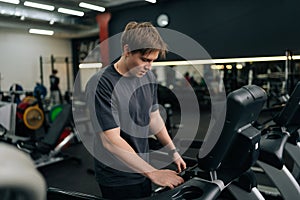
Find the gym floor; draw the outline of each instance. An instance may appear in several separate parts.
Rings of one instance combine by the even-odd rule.
[[[70,156],[68,159],[46,166],[39,168],[39,170],[45,178],[48,187],[52,187],[62,189],[67,191],[82,192],[80,193],[90,194],[94,195],[101,196],[100,190],[94,176],[93,169],[94,169],[93,164],[93,158],[83,145],[84,144],[79,143],[73,144],[67,148],[63,152],[64,154]]]

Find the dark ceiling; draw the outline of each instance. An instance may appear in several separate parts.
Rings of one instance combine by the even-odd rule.
[[[24,6],[25,0],[20,0],[20,4],[15,4],[5,3],[0,1],[0,28],[14,29],[21,31],[28,32],[29,28],[35,28],[39,29],[54,30],[54,37],[71,38],[75,38],[88,36],[97,34],[99,30],[95,18],[97,14],[102,14],[98,11],[93,11],[85,8],[79,7],[79,3],[82,2],[104,7],[108,12],[115,11],[119,9],[126,9],[126,7],[145,5],[150,3],[143,0],[27,0],[36,3],[51,5],[55,7],[54,11],[50,11],[34,8]],[[83,17],[59,13],[57,9],[61,7],[85,12]],[[53,20],[55,24],[48,23]]]

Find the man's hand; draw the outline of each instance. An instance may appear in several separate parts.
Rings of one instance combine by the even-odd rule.
[[[182,170],[186,169],[186,164],[184,160],[182,158],[178,152],[175,152],[173,155],[173,160],[177,167],[178,173],[182,172]]]
[[[172,170],[166,169],[162,170],[157,170],[146,173],[146,176],[155,184],[161,186],[168,187],[171,189],[183,183],[184,181],[182,177],[178,176],[178,173]]]

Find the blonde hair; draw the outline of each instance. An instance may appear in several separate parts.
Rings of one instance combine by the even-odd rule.
[[[167,46],[165,42],[164,42],[156,28],[149,22],[144,22],[140,23],[134,22],[129,22],[126,26],[123,33],[122,32],[121,41],[122,48],[126,45],[128,45],[130,53],[141,53],[142,55],[153,52],[154,51],[159,51],[160,57],[165,58],[165,57],[167,50]]]

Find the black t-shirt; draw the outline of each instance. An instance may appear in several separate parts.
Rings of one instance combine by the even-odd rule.
[[[95,133],[99,133],[113,128],[120,127],[121,131],[120,136],[126,140],[140,157],[146,161],[149,161],[148,151],[149,153],[148,139],[149,133],[150,113],[158,109],[157,100],[157,86],[154,74],[150,71],[144,76],[140,78],[136,77],[125,77],[119,74],[115,69],[113,65],[109,65],[101,70],[92,77],[87,84],[86,93],[93,126]],[[98,134],[96,134],[94,149],[96,157],[96,176],[99,183],[108,186],[115,186],[135,184],[144,181],[145,177],[140,174],[135,173],[121,161],[115,157],[102,146],[101,140]]]
[[[59,90],[59,78],[54,75],[50,75],[49,79],[50,77],[50,91],[54,91]]]

